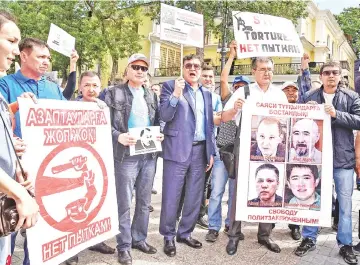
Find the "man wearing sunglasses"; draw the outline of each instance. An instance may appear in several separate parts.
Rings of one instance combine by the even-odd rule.
[[[212,96],[210,91],[199,84],[202,63],[200,58],[194,54],[183,57],[183,77],[164,83],[160,97],[160,119],[166,123],[164,129],[165,139],[163,143],[163,184],[162,203],[159,232],[164,236],[164,253],[171,257],[176,256],[176,249],[174,238],[180,243],[184,243],[193,248],[201,248],[203,244],[191,236],[198,218],[203,194],[205,178],[205,172],[210,170],[214,160],[215,150],[213,132],[214,124],[213,119]],[[180,198],[185,183],[185,195],[182,216],[176,232],[176,221]]]
[[[137,249],[147,254],[153,254],[158,251],[146,242],[149,219],[149,209],[151,198],[151,193],[156,167],[156,153],[152,153],[130,156],[129,149],[129,145],[135,145],[137,141],[136,137],[129,134],[129,128],[135,128],[153,126],[159,126],[157,97],[151,90],[143,88],[143,84],[146,78],[148,67],[148,61],[144,54],[133,54],[128,60],[128,65],[126,71],[126,83],[109,88],[105,96],[105,101],[110,109],[112,128],[115,174],[115,180],[117,195],[120,234],[116,236],[117,241],[118,259],[119,263],[126,265],[132,264],[132,258],[130,252],[131,247]],[[131,223],[130,210],[133,190],[135,190],[136,198],[135,212]],[[163,141],[163,135],[159,134],[156,138],[157,141]]]
[[[318,104],[324,104],[325,112],[331,116],[331,124],[333,144],[333,175],[337,197],[339,204],[339,220],[337,236],[337,241],[340,248],[339,254],[343,257],[344,261],[349,264],[357,264],[357,259],[353,252],[352,243],[352,196],[354,183],[353,179],[355,163],[354,138],[353,130],[360,130],[360,99],[357,93],[348,89],[342,88],[339,85],[341,77],[341,68],[340,63],[331,61],[324,63],[320,69],[320,78],[323,84],[319,89],[313,90],[306,93],[301,103]],[[299,247],[296,249],[295,254],[299,256],[303,256],[316,248],[316,243],[318,227],[304,226],[302,230],[303,239]]]

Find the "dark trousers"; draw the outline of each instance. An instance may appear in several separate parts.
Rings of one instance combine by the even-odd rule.
[[[289,229],[293,230],[296,229],[300,229],[300,226],[298,225],[292,224],[290,224],[288,225]]]
[[[258,240],[263,240],[267,241],[269,239],[273,226],[273,224],[271,223],[259,223],[258,228],[258,235],[257,233]],[[232,221],[230,224],[229,233],[228,231],[228,236],[230,240],[238,240],[240,236],[241,232],[241,221]]]
[[[201,144],[192,147],[191,153],[187,161],[181,162],[172,161],[164,159],[163,174],[162,203],[159,230],[161,235],[163,235],[166,240],[172,240],[176,235],[183,239],[190,236],[195,227],[200,210],[201,202],[203,198],[203,194],[205,178],[206,160],[206,148],[205,144]],[[185,185],[184,205],[181,219],[178,226],[178,230],[176,232],[176,221],[181,195],[184,185]]]
[[[335,206],[334,216],[333,223],[337,225],[339,222],[339,203],[338,199],[336,199]]]
[[[207,211],[206,200],[210,198],[211,192],[211,186],[210,182],[211,170],[209,170],[209,171],[205,173],[205,185],[203,199],[200,207],[200,211],[198,219],[202,218],[203,217],[207,214]],[[185,185],[182,191],[179,206],[177,213],[177,218],[179,221],[182,211],[184,202],[185,190]]]

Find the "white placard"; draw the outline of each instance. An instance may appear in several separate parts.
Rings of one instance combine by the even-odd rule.
[[[254,57],[268,56],[285,57],[302,57],[304,52],[300,39],[292,22],[285,18],[268,15],[246,12],[232,11],[233,19],[234,35],[238,45],[237,48],[237,55],[238,59]]]
[[[39,103],[35,104],[29,99],[18,98],[23,139],[27,144],[27,150],[23,157],[24,162],[28,169],[30,176],[34,177],[36,200],[40,208],[40,215],[39,220],[33,228],[27,230],[28,245],[30,258],[32,264],[56,265],[73,256],[84,249],[108,239],[118,234],[118,216],[115,184],[110,114],[108,108],[100,109],[96,103],[78,102],[38,99]]]
[[[66,56],[70,57],[72,52],[75,48],[75,38],[59,27],[54,24],[51,23],[49,34],[47,42],[50,48]]]
[[[156,137],[160,135],[160,126],[148,126],[150,127],[129,128],[129,134],[136,137],[137,141],[135,145],[131,145],[130,148],[130,156],[142,154],[158,152],[162,151],[161,141],[156,140]]]
[[[287,223],[303,225],[331,227],[333,160],[331,125],[330,116],[324,112],[324,105],[311,105],[250,102],[243,105],[240,139],[240,158],[239,158],[236,212],[236,220],[240,220],[252,222],[277,223]]]
[[[178,8],[161,3],[160,31],[160,39],[187,45],[203,48],[204,40],[203,15]]]

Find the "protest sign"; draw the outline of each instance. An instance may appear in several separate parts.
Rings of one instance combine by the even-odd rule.
[[[160,31],[160,39],[187,45],[203,48],[204,40],[203,15],[178,8],[161,3]]]
[[[66,56],[70,57],[72,52],[75,48],[75,38],[59,27],[54,24],[51,24],[47,42],[50,48]]]
[[[234,35],[238,45],[237,50],[238,59],[263,56],[299,57],[303,57],[303,48],[299,37],[292,22],[285,18],[261,14],[246,12],[232,11],[233,19]]]
[[[133,128],[129,128],[129,134],[136,137],[137,141],[135,145],[131,145],[130,148],[130,156],[141,154],[151,153],[156,152],[162,151],[161,142],[155,139],[159,134],[160,136],[160,127],[158,126],[148,126],[150,127]]]
[[[58,264],[88,247],[112,237],[118,233],[118,217],[115,184],[109,108],[101,109],[94,103],[39,99],[39,104],[34,104],[31,100],[19,98],[21,126],[23,138],[27,145],[27,150],[23,157],[29,171],[29,175],[34,177],[35,191],[35,197],[40,209],[40,215],[38,223],[32,228],[27,230],[28,246],[32,264]]]
[[[240,144],[239,172],[237,190],[236,219],[251,222],[276,223],[276,222],[315,226],[331,226],[333,158],[330,116],[325,113],[323,105],[313,105],[249,102],[243,105]]]

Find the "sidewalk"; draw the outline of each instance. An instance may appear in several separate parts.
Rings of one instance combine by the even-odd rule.
[[[272,234],[273,240],[278,243],[282,250],[279,254],[273,253],[257,243],[257,223],[243,223],[243,232],[245,236],[245,241],[240,241],[237,253],[233,256],[228,256],[225,250],[227,242],[227,235],[221,231],[217,242],[211,244],[205,241],[206,230],[201,229],[197,227],[192,235],[203,243],[203,248],[199,250],[193,249],[183,244],[176,244],[177,248],[177,255],[172,258],[167,257],[162,251],[163,245],[163,239],[158,231],[159,226],[161,203],[161,189],[162,181],[161,177],[162,167],[159,162],[158,171],[154,185],[159,194],[152,196],[152,204],[155,210],[150,215],[149,230],[147,242],[157,248],[158,252],[153,255],[148,255],[136,250],[132,250],[133,265],[213,265],[217,264],[232,265],[236,265],[240,264],[247,265],[307,265],[314,264],[319,265],[324,264],[329,265],[342,264],[346,264],[338,254],[339,249],[336,243],[336,233],[330,228],[323,228],[318,238],[317,249],[306,256],[301,258],[297,257],[293,252],[295,248],[299,245],[300,241],[296,242],[290,237],[290,231],[285,224],[277,224]],[[119,264],[117,261],[117,252],[113,255],[105,255],[87,250],[83,250],[79,255],[79,265],[98,265]],[[353,199],[353,232],[354,244],[358,243],[358,211],[360,208],[360,191],[354,190]],[[22,265],[23,253],[22,249],[23,239],[19,234],[17,241],[12,264],[15,265]],[[223,217],[226,216],[227,206],[227,191],[223,199]],[[110,246],[116,248],[116,240],[114,238],[107,241]]]

